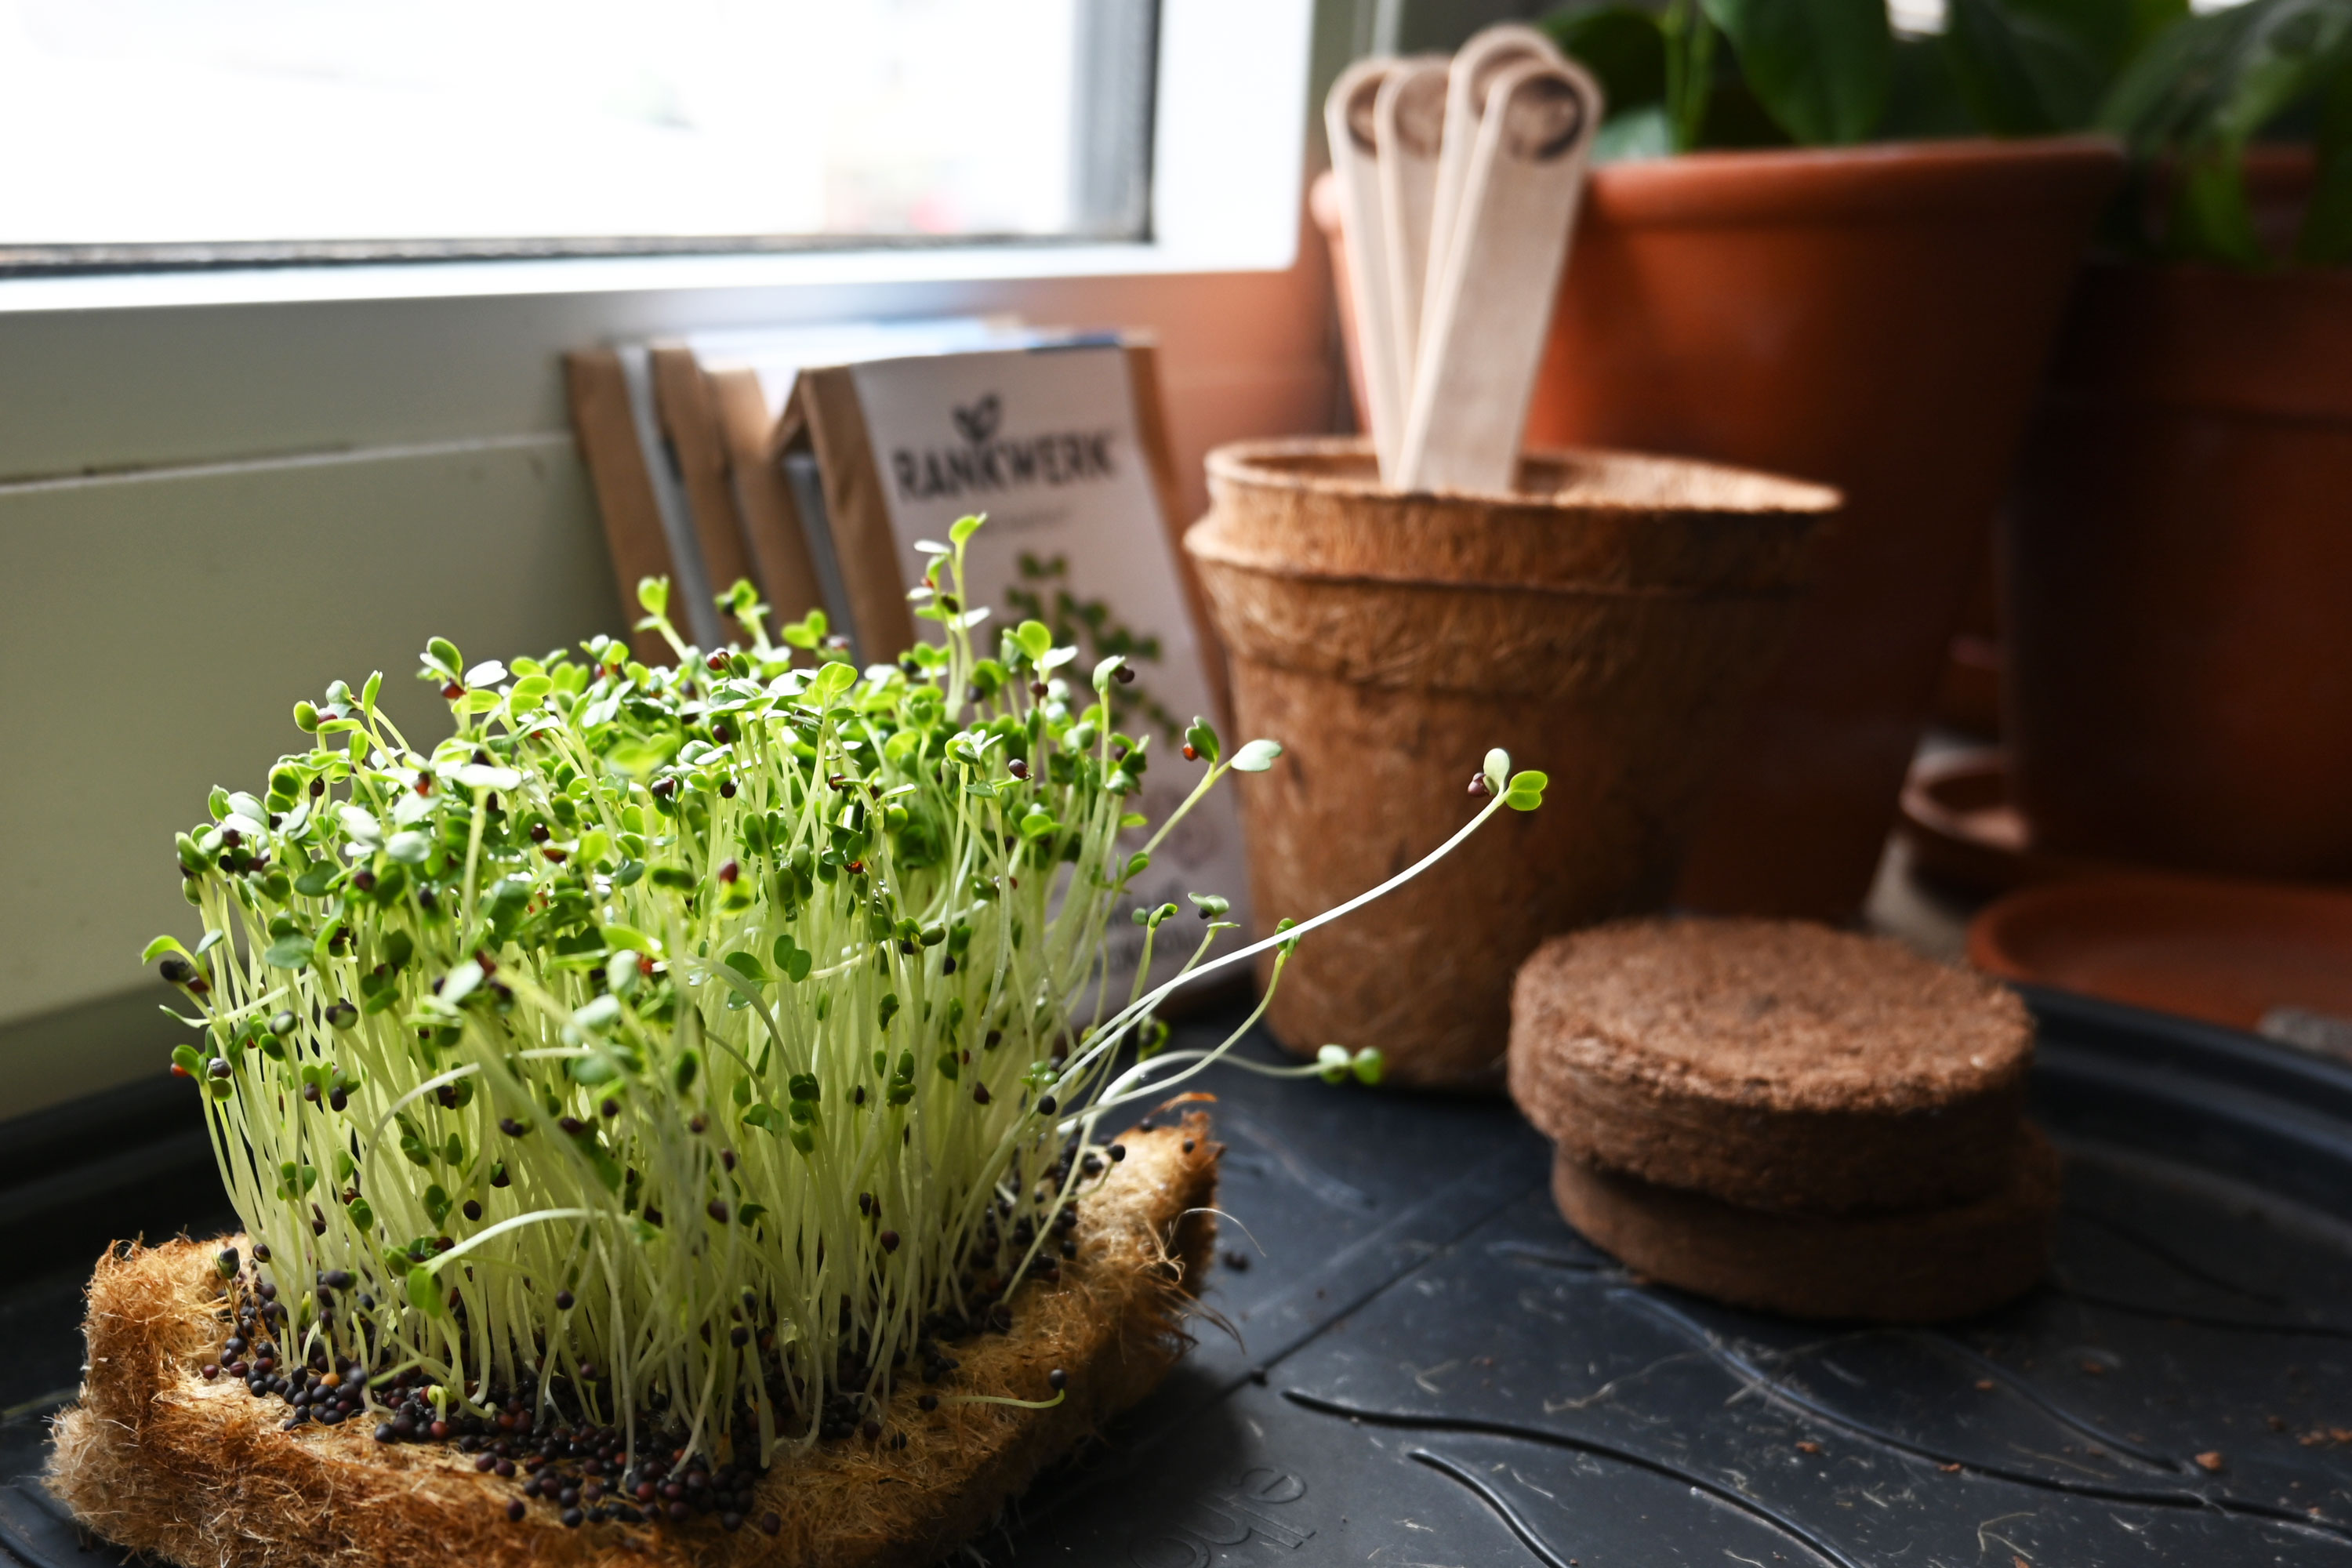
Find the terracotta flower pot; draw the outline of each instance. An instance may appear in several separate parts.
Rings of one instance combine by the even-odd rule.
[[[2015,794],[2038,849],[2217,873],[2274,879],[2352,879],[2352,272],[2327,270],[2252,276],[2203,268],[2101,265],[2086,273],[2025,450],[2007,530],[2008,701]]]
[[[1589,187],[1527,431],[1528,445],[1582,444],[1677,452],[1819,479],[1844,490],[1848,505],[1779,668],[1744,718],[1701,818],[1677,896],[1694,908],[1837,917],[1852,913],[1866,892],[2056,324],[2099,205],[2121,176],[2121,155],[2105,141],[2060,139],[1710,153],[1601,167]]]
[[[1238,734],[1279,739],[1286,752],[1270,773],[1241,781],[1257,919],[1313,916],[1385,879],[1436,847],[1478,808],[1464,790],[1490,746],[1551,777],[1540,811],[1504,814],[1433,872],[1298,948],[1269,1014],[1276,1037],[1304,1054],[1328,1041],[1382,1048],[1394,1079],[1409,1084],[1499,1087],[1515,968],[1545,935],[1611,916],[1661,907],[1672,884],[1691,813],[1743,695],[1777,653],[1835,491],[1711,465],[1600,452],[1530,454],[1517,495],[1402,494],[1380,488],[1368,442],[1309,439],[1227,446],[1208,458],[1212,511],[1185,536],[1232,662]]]

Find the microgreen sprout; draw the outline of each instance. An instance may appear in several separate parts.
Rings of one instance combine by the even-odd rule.
[[[1225,773],[1270,767],[1281,748],[1255,740],[1227,757],[1213,728],[1195,721],[1184,751],[1207,764],[1184,803],[1155,829],[1129,808],[1151,759],[1147,739],[1115,732],[1107,699],[1123,661],[1105,658],[1082,687],[1042,624],[1020,624],[983,656],[962,580],[971,518],[930,554],[919,609],[941,635],[893,664],[853,668],[817,615],[771,635],[748,584],[720,598],[751,644],[704,652],[679,637],[661,580],[641,584],[640,604],[678,662],[651,668],[604,637],[571,655],[468,664],[446,638],[430,641],[421,672],[448,702],[456,733],[420,751],[380,710],[381,675],[295,707],[312,749],[280,759],[261,795],[215,790],[209,819],[174,840],[185,893],[205,927],[194,948],[163,936],[145,953],[197,1011],[172,1068],[199,1084],[217,1158],[289,1352],[425,1383],[437,1421],[495,1416],[583,1420],[677,1436],[688,1454],[758,1453],[871,1426],[901,1368],[960,1330],[1004,1322],[1024,1278],[1057,1275],[1078,1202],[1124,1151],[1097,1142],[1098,1120],[1215,1061],[1231,1047],[1166,1053],[1156,1009],[1176,984],[1272,949],[1277,974],[1299,939],[1363,900],[1213,957],[1228,904],[1200,893],[1181,974],[1150,986],[1150,950],[1177,907],[1135,910],[1146,955],[1124,997],[1112,994],[1104,934],[1159,844]],[[1487,805],[1408,880],[1505,805],[1532,809],[1543,782],[1494,754]],[[1377,1081],[1378,1052],[1333,1047],[1300,1071]]]

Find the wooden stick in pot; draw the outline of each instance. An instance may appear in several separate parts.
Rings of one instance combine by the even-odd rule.
[[[1573,64],[1528,59],[1504,68],[1486,82],[1478,131],[1448,254],[1438,269],[1425,310],[1423,347],[1391,487],[1506,492],[1514,487],[1519,442],[1570,237],[1590,146],[1602,114],[1602,95],[1591,78]]]
[[[1374,108],[1374,136],[1381,190],[1391,299],[1391,331],[1407,407],[1414,377],[1428,271],[1438,163],[1443,142],[1450,64],[1444,56],[1421,56],[1402,61],[1381,85]]]
[[[1326,129],[1340,204],[1346,259],[1351,284],[1352,308],[1369,405],[1362,413],[1370,427],[1384,483],[1391,473],[1404,422],[1410,388],[1398,360],[1393,327],[1394,310],[1375,130],[1375,109],[1382,85],[1398,68],[1394,59],[1376,58],[1352,64],[1334,83],[1325,104]]]
[[[1547,35],[1525,24],[1503,23],[1482,29],[1465,43],[1451,59],[1438,166],[1433,200],[1428,260],[1423,269],[1428,288],[1434,288],[1442,278],[1444,261],[1451,248],[1453,228],[1477,138],[1486,88],[1497,72],[1528,60],[1559,62],[1564,58]],[[1426,332],[1427,300],[1421,310]]]

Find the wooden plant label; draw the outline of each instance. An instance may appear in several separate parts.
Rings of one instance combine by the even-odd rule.
[[[1430,237],[1447,100],[1449,61],[1443,56],[1423,56],[1402,61],[1381,84],[1374,107],[1374,133],[1382,201],[1393,349],[1408,408],[1414,377],[1428,271]]]
[[[1376,135],[1376,107],[1383,83],[1398,66],[1392,59],[1367,59],[1349,67],[1334,83],[1325,105],[1326,129],[1341,205],[1346,258],[1351,284],[1352,306],[1369,406],[1364,412],[1384,480],[1391,475],[1405,417],[1410,387],[1397,356],[1392,324],[1395,318]]]
[[[1427,287],[1433,287],[1443,276],[1444,260],[1450,251],[1454,226],[1478,132],[1486,89],[1497,72],[1528,60],[1560,61],[1563,58],[1546,34],[1524,24],[1507,23],[1490,26],[1473,36],[1450,60],[1440,154],[1433,197],[1428,259],[1423,269]],[[1426,333],[1426,300],[1422,311]]]
[[[1478,127],[1448,253],[1436,271],[1424,321],[1423,345],[1392,486],[1505,492],[1512,489],[1528,396],[1539,364],[1591,143],[1603,108],[1598,85],[1577,66],[1555,60],[1522,59],[1486,79]]]

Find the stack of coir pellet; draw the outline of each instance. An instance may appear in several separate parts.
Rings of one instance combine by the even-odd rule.
[[[2019,998],[1990,981],[1932,963],[1893,942],[1793,921],[1676,920],[1623,922],[1551,939],[1528,960],[1516,981],[1509,1064],[1512,1093],[1530,1119],[1557,1142],[1553,1193],[1570,1224],[1643,1277],[1727,1301],[1811,1319],[1922,1322],[1967,1316],[2021,1294],[2043,1272],[2060,1180],[2055,1152],[2022,1118],[2032,1025]]]

